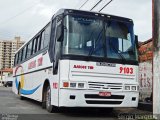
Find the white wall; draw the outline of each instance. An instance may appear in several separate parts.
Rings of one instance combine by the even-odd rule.
[[[152,88],[152,61],[145,61],[147,62],[143,62],[139,64],[139,83],[140,87],[139,85],[140,89],[140,100],[143,101],[145,101],[143,100],[147,97],[150,97],[151,96]]]

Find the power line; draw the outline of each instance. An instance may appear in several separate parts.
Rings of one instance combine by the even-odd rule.
[[[99,0],[99,2],[92,7],[90,11],[91,11],[99,4],[104,0]]]
[[[15,15],[7,19],[0,23],[1,24],[5,24],[15,18],[21,15],[30,9],[35,6],[35,4],[25,9],[19,13],[18,13]],[[42,0],[38,1],[40,2]]]
[[[80,9],[90,0],[86,0],[80,7],[79,9]]]
[[[107,4],[104,5],[104,7],[101,7],[103,8],[98,11],[100,12],[114,0],[110,0]]]

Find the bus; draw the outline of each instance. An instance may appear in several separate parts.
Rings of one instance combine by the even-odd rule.
[[[138,55],[137,51],[138,39],[134,34],[133,25],[134,27],[133,21],[130,19],[102,13],[78,10],[70,9],[60,9],[52,18],[48,24],[42,29],[30,40],[23,45],[15,54],[13,78],[13,91],[22,99],[26,97],[35,100],[42,102],[42,107],[46,109],[49,112],[55,112],[63,107],[100,108],[130,107],[137,107],[139,96],[138,73]]]

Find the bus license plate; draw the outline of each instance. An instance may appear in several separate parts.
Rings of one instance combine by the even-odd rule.
[[[99,96],[107,96],[107,97],[111,96],[111,92],[99,92]]]

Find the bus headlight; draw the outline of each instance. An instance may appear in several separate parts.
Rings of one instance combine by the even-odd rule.
[[[72,88],[76,88],[76,83],[70,83],[70,87]]]
[[[131,86],[132,90],[136,91],[136,86],[132,86],[132,88]]]
[[[84,88],[85,84],[84,86],[84,83],[78,83],[78,88]]]
[[[130,90],[130,86],[125,86],[125,90]]]
[[[86,87],[86,86],[85,82],[82,82],[73,81],[69,82],[63,82],[63,88],[67,88],[78,89],[85,89]]]

